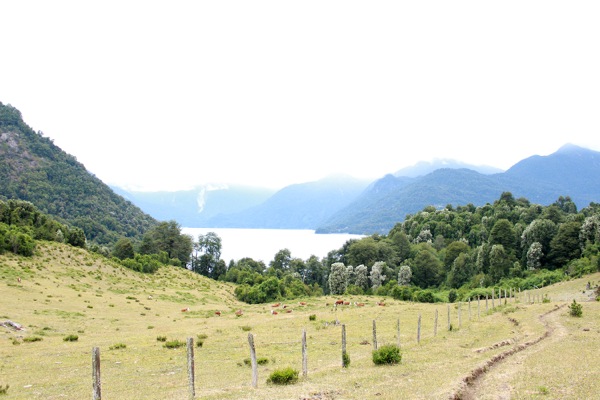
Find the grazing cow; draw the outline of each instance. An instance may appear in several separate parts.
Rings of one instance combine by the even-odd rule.
[[[288,306],[287,305],[283,305],[283,307],[285,310]]]
[[[271,310],[271,314],[273,315],[277,315],[279,313],[277,311]]]
[[[348,301],[344,301],[343,304],[344,305],[348,306],[349,304],[350,306],[350,302]]]
[[[305,302],[299,302],[299,305],[304,306],[308,303]]]
[[[380,306],[385,306],[385,303],[381,301],[376,303]]]
[[[292,309],[288,309],[287,308],[286,313],[291,313],[292,311]]]
[[[276,303],[271,306],[273,307],[279,307],[280,305],[280,303]]]
[[[217,316],[221,316],[221,312],[220,311],[216,311],[215,313]]]
[[[239,317],[243,315],[243,311],[240,309],[241,310],[237,310],[235,313],[236,316]]]
[[[343,305],[344,303],[344,301],[342,300],[336,300],[335,305]]]
[[[180,310],[183,312],[187,312],[190,311],[190,308],[188,307]]]
[[[362,303],[359,303],[355,302],[355,304],[354,302],[355,306],[360,307],[362,307],[366,304]]]

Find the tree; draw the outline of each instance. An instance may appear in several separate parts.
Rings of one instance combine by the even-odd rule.
[[[209,232],[204,235],[200,234],[198,237],[198,242],[194,244],[194,254],[192,262],[192,269],[199,274],[216,279],[222,274],[226,273],[226,269],[223,261],[223,265],[219,267],[221,252],[221,248],[222,240],[215,232]]]
[[[133,259],[135,254],[133,245],[130,239],[122,237],[115,244],[114,249],[112,253],[113,256],[118,258],[122,260],[127,259]]]
[[[375,291],[382,285],[386,278],[383,274],[383,270],[385,266],[385,262],[380,261],[373,264],[371,269],[370,276],[371,283],[373,291]]]
[[[363,291],[367,289],[368,287],[368,269],[365,265],[361,264],[361,265],[357,266],[354,272],[355,274],[355,279],[354,284],[358,287],[362,289]]]
[[[548,219],[536,219],[527,226],[521,235],[521,246],[524,251],[528,251],[531,246],[534,242],[538,242],[542,247],[542,252],[546,254],[550,251],[550,243],[557,230],[557,225],[552,221]],[[541,266],[543,266],[545,262],[545,258],[543,255],[540,259]]]
[[[561,267],[567,264],[570,260],[579,258],[581,254],[581,248],[579,244],[579,234],[581,226],[581,223],[576,221],[566,222],[560,225],[556,234],[550,243],[550,249],[549,258],[554,267],[557,268]]]
[[[447,277],[448,285],[453,288],[459,288],[463,285],[468,282],[473,275],[473,266],[471,262],[467,253],[461,253],[454,259],[452,267]]]
[[[289,249],[285,248],[286,249],[279,250],[275,255],[273,261],[271,261],[269,265],[272,269],[283,272],[287,272],[289,270],[291,259],[292,261],[291,253]]]
[[[499,219],[494,225],[490,232],[489,243],[493,245],[498,244],[503,246],[504,251],[510,254],[514,254],[515,248],[516,236],[513,224],[507,219]]]
[[[527,252],[527,266],[529,270],[535,270],[541,268],[541,260],[543,256],[543,252],[542,245],[538,242],[532,243]]]
[[[193,241],[192,236],[181,234],[181,229],[178,223],[174,221],[169,221],[160,223],[151,229],[144,235],[140,249],[140,254],[158,254],[163,250],[171,261],[173,259],[179,260],[180,266],[186,266],[189,261],[193,248]]]
[[[402,286],[406,286],[409,285],[412,277],[412,272],[410,266],[406,265],[402,265],[404,266],[401,266],[398,275],[398,284]]]
[[[328,280],[329,288],[331,294],[342,294],[345,292],[347,284],[347,269],[343,263],[335,263],[331,265],[331,269]]]
[[[442,263],[438,258],[435,249],[429,245],[425,244],[421,244],[412,262],[413,281],[418,287],[425,288],[436,286],[440,283],[440,275],[442,267]]]
[[[489,256],[490,262],[489,269],[489,273],[493,281],[493,282],[497,282],[502,278],[508,276],[509,271],[512,264],[507,253],[504,248],[501,244],[492,245]]]

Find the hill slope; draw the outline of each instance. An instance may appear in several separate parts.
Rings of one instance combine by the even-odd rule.
[[[14,107],[0,103],[0,197],[7,199],[19,199],[29,201],[44,213],[54,216],[60,221],[81,228],[84,232],[87,239],[100,244],[112,244],[121,236],[137,239],[150,227],[158,223],[155,219],[144,213],[140,209],[116,194],[105,184],[86,170],[84,166],[73,157],[54,145],[51,140],[34,131],[25,124],[19,111]]]

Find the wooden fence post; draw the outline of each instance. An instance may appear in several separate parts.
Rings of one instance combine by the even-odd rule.
[[[258,380],[257,363],[255,347],[252,333],[249,333],[248,336],[249,345],[250,349],[251,362],[252,372],[252,387],[256,388]]]
[[[461,308],[461,302],[459,302],[458,305],[458,326],[460,329],[462,325]]]
[[[418,319],[417,339],[417,342],[420,343],[421,327],[421,314],[419,314]]]
[[[346,360],[346,331],[345,324],[342,324],[342,367],[345,368],[347,367]]]
[[[471,298],[469,298],[468,303],[469,316],[469,320],[470,322],[472,318],[471,307]]]
[[[492,288],[492,310],[496,309],[495,308],[495,288]]]
[[[100,351],[98,347],[94,347],[92,351],[92,363],[93,385],[93,400],[101,400],[101,384],[100,361]]]
[[[189,398],[191,400],[195,399],[195,377],[194,354],[194,341],[191,337],[187,339],[187,368],[188,372]]]
[[[308,377],[307,376],[307,346],[306,333],[306,329],[303,329],[302,338],[302,373],[304,378]]]
[[[478,319],[480,319],[480,299],[478,295],[477,302],[477,311]]]
[[[438,318],[438,311],[436,308],[435,312],[434,325],[434,336],[437,336],[437,332]]]
[[[376,326],[376,322],[377,321],[373,320],[372,328],[373,334],[373,350],[377,350],[378,346],[377,343]]]
[[[451,326],[450,309],[450,305],[448,305],[447,308],[447,321],[448,329],[449,331],[451,330]]]

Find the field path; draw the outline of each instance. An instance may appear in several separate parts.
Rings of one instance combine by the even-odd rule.
[[[567,330],[560,322],[558,310],[563,309],[564,304],[538,316],[545,326],[544,334],[536,338],[513,347],[491,358],[483,365],[475,369],[463,379],[462,387],[455,393],[451,395],[451,399],[472,400],[478,399],[499,400],[508,400],[513,398],[511,382],[515,376],[523,372],[524,360],[538,352],[543,351],[564,338],[567,334]]]

